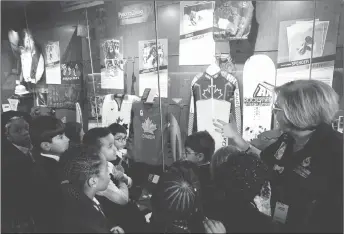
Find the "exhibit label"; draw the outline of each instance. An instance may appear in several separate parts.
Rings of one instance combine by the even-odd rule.
[[[140,23],[146,22],[155,20],[154,19],[153,8],[153,4],[151,3],[137,3],[139,4],[135,4],[124,6],[122,6],[120,12],[118,12],[118,18],[121,26],[122,25],[126,25]]]

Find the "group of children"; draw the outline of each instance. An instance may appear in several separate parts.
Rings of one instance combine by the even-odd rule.
[[[31,201],[30,207],[36,232],[64,232],[97,233],[110,232],[114,233],[135,232],[200,232],[213,233],[226,232],[229,228],[236,231],[235,226],[242,223],[234,213],[245,209],[251,220],[262,220],[261,214],[253,203],[253,198],[258,195],[265,179],[264,175],[265,169],[255,156],[242,157],[239,151],[233,150],[231,156],[227,150],[218,151],[217,162],[213,161],[215,146],[214,140],[208,132],[204,131],[195,133],[187,137],[185,144],[185,152],[181,160],[172,164],[161,174],[157,185],[152,192],[151,203],[152,216],[149,224],[137,204],[137,198],[130,193],[141,184],[131,178],[133,162],[127,160],[125,153],[127,130],[122,126],[115,123],[106,128],[92,128],[84,134],[82,128],[76,123],[63,124],[60,119],[50,116],[37,116],[29,123],[30,133],[34,162],[32,168],[28,173],[30,188],[27,193]],[[255,179],[247,179],[247,169],[255,172]],[[219,198],[215,192],[219,186],[224,195]],[[219,157],[226,158],[218,166]],[[228,203],[234,208],[227,211]],[[233,219],[228,221],[226,213]],[[246,170],[240,170],[240,164]],[[250,228],[258,228],[254,225]],[[244,216],[240,217],[245,220]]]
[[[33,181],[35,191],[40,191],[35,196],[36,204],[41,204],[35,211],[35,220],[37,231],[48,232],[56,231],[67,232],[96,232],[108,230],[106,221],[100,225],[102,218],[97,216],[102,215],[116,222],[108,223],[114,227],[120,226],[131,232],[142,230],[145,220],[138,208],[129,198],[129,190],[134,182],[125,173],[126,162],[119,155],[120,150],[124,148],[126,137],[121,136],[127,131],[124,127],[115,123],[108,128],[94,128],[83,134],[83,130],[75,123],[67,123],[65,127],[60,120],[50,116],[39,116],[31,122],[31,135],[37,160],[33,172]],[[136,219],[137,226],[133,226],[128,220]],[[117,131],[112,133],[110,129]],[[95,206],[98,213],[93,209]],[[99,224],[94,220],[99,220]],[[138,226],[141,221],[141,227]]]

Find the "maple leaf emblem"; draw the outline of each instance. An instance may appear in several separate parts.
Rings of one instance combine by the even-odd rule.
[[[145,133],[155,134],[154,133],[154,131],[157,129],[156,124],[153,123],[149,118],[149,117],[144,121],[146,122],[142,123],[142,127]]]
[[[202,94],[205,98],[209,99],[207,98],[211,98],[220,99],[223,95],[221,89],[219,89],[215,86],[217,85],[209,85],[208,88],[203,90],[203,94]]]
[[[209,85],[208,88],[203,90],[203,92],[202,97],[203,95],[206,99],[211,98],[211,85]]]
[[[66,120],[66,116],[64,117],[60,120],[64,123],[68,122]]]
[[[121,124],[122,123],[124,119],[119,117],[116,119],[116,123]]]
[[[213,90],[213,97],[217,99],[220,99],[223,95],[221,91],[221,89],[217,89],[216,86],[217,85],[214,85]]]
[[[124,124],[122,125],[127,131],[128,129],[128,124]]]

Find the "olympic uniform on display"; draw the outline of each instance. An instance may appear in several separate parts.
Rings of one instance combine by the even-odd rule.
[[[102,111],[102,125],[103,127],[107,127],[113,123],[117,123],[120,124],[129,129],[131,111],[133,103],[136,102],[140,101],[140,98],[134,95],[122,95],[124,96],[120,98],[114,97],[113,93],[108,95],[106,95],[103,102]],[[128,130],[128,134],[129,134],[129,130]]]
[[[160,123],[159,99],[156,97],[153,104],[143,103],[142,101],[133,103],[132,107],[131,116],[130,130],[128,142],[128,156],[136,162],[139,162],[151,165],[162,165],[163,162],[162,153],[164,149],[165,163],[166,165],[170,165],[173,161],[172,154],[168,143],[170,138],[169,135],[168,104],[162,102],[162,114],[163,118],[162,129]],[[161,143],[162,138],[162,133],[164,137],[163,148]]]
[[[230,114],[234,114],[237,130],[241,135],[241,119],[240,98],[240,94],[237,79],[233,76],[225,72],[219,72],[212,76],[205,72],[197,75],[193,80],[191,86],[191,96],[189,117],[188,130],[188,135],[190,135],[194,132],[198,131],[207,130],[213,137],[215,141],[215,150],[228,145],[228,139],[224,137],[219,133],[215,131],[213,124],[213,119],[220,119],[228,122],[230,119]]]

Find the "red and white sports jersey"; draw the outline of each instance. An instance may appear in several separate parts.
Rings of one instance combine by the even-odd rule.
[[[114,94],[110,94],[106,95],[103,102],[102,111],[102,126],[107,128],[110,124],[114,123],[118,123],[129,129],[130,121],[130,117],[131,113],[132,105],[135,102],[140,101],[140,98],[134,95],[126,95],[125,94],[123,98],[114,98]],[[128,133],[129,135],[129,130]]]
[[[200,129],[197,125],[197,118],[202,119],[206,115],[212,115],[214,118],[219,112],[228,113],[228,122],[229,120],[229,112],[233,114],[235,118],[238,132],[241,134],[241,119],[240,96],[238,83],[235,77],[227,73],[227,75],[223,77],[224,71],[213,76],[211,76],[205,72],[195,76],[191,85],[191,95],[188,130],[188,135],[190,135],[194,132],[208,129],[204,128]],[[221,142],[217,142],[217,139],[215,139],[217,149],[228,144],[227,139],[222,137]],[[211,129],[213,122],[206,123],[201,123],[202,125],[207,124]],[[220,107],[229,109],[228,110],[218,109]],[[196,108],[201,106],[202,110]],[[198,112],[202,112],[202,114],[197,115]],[[213,137],[218,138],[214,134],[214,132]],[[195,112],[197,117],[195,119]]]

